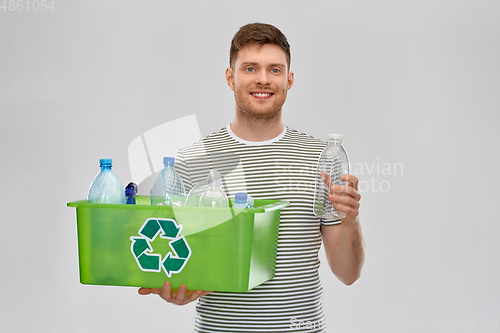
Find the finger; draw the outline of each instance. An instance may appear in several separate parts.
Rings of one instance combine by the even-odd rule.
[[[200,297],[204,296],[212,292],[213,291],[209,291],[195,290],[189,297],[189,302],[190,302],[194,301]]]
[[[343,213],[347,216],[355,217],[359,214],[359,210],[355,208],[341,204],[337,203],[332,203],[333,207],[338,211]]]
[[[358,189],[359,179],[353,175],[347,174],[345,174],[341,176],[341,180],[345,181],[345,182],[349,183],[349,187],[350,186],[357,190]]]
[[[200,297],[202,296],[203,291],[199,290],[197,290],[193,291],[191,292],[193,293],[187,294],[187,301],[188,303],[194,301]]]
[[[146,295],[151,294],[151,288],[140,288],[139,290],[138,288],[138,293],[141,295]]]
[[[212,292],[213,291],[203,291],[201,295],[199,296],[201,297],[206,295]]]
[[[157,294],[161,293],[162,289],[152,288],[140,288],[138,291],[139,294],[142,295]]]
[[[329,198],[332,203],[332,205],[339,204],[352,208],[357,209],[360,207],[359,201],[354,198],[350,196],[342,195],[336,195],[334,194],[329,196]]]
[[[329,187],[331,186],[331,179],[329,174],[325,172],[320,172],[320,177],[323,182]]]
[[[165,281],[161,290],[160,297],[162,297],[165,301],[170,302],[172,302],[171,288],[170,283],[169,281]]]
[[[343,186],[339,186],[334,189],[341,189],[344,191],[333,191],[328,197],[331,202],[335,206],[334,204],[338,204],[357,210],[359,209],[360,205],[359,203],[361,196],[356,190],[350,187]]]
[[[349,196],[358,201],[362,198],[358,191],[354,188],[350,186],[340,185],[332,185],[331,190],[331,194],[336,195],[345,196]]]
[[[186,292],[187,288],[186,285],[181,285],[178,290],[174,300],[175,303],[180,305],[185,304]]]

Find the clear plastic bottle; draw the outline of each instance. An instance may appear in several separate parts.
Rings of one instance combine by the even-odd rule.
[[[100,159],[100,163],[101,171],[94,179],[90,187],[88,195],[88,202],[91,203],[118,204],[125,204],[125,194],[121,183],[111,170],[112,166],[112,159]]]
[[[163,157],[164,168],[156,178],[150,192],[151,205],[182,206],[186,198],[185,188],[182,180],[174,168],[175,161],[175,157]]]
[[[206,180],[204,181],[199,183],[194,186],[189,192],[186,199],[185,204],[186,207],[199,207],[200,198],[203,193],[205,193],[208,188],[208,184],[207,184]]]
[[[136,204],[136,197],[138,190],[138,186],[134,182],[130,182],[125,188],[126,204]]]
[[[248,195],[247,198],[247,208],[253,208],[254,204],[254,200],[252,196],[250,195]]]
[[[249,208],[253,208],[254,206],[254,198],[252,196],[248,195],[247,198],[247,207]]]
[[[348,183],[340,180],[340,177],[345,174],[349,174],[350,165],[348,156],[343,144],[344,134],[328,134],[328,145],[319,157],[316,174],[314,201],[314,206],[313,211],[316,216],[326,219],[334,219],[346,217],[345,215],[334,208],[328,197],[330,190],[329,186],[324,182],[324,175],[327,174],[330,178],[332,184],[337,185],[347,185]]]
[[[248,197],[246,193],[242,192],[239,192],[235,194],[235,198],[234,203],[232,207],[235,208],[241,208],[243,209],[248,207],[247,205],[247,201]]]
[[[208,187],[206,191],[201,195],[199,203],[199,207],[206,207],[229,208],[229,205],[227,196],[224,192],[221,187],[221,174],[216,170],[211,170],[207,178]]]

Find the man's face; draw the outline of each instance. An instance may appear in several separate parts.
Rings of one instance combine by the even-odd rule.
[[[226,79],[229,86],[234,92],[236,104],[236,111],[244,113],[246,117],[263,119],[270,118],[280,114],[282,106],[286,100],[287,92],[291,87],[293,83],[293,72],[288,72],[286,57],[285,53],[279,46],[272,44],[251,44],[244,47],[238,52],[236,60],[234,64],[234,69],[230,68],[226,69]]]

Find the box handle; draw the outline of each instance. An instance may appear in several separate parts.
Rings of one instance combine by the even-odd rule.
[[[261,213],[267,212],[279,209],[281,209],[290,205],[290,202],[288,201],[280,201],[266,205],[255,208]]]

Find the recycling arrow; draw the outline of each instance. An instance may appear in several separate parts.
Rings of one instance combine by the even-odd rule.
[[[141,236],[134,236],[130,237],[132,242],[131,247],[131,251],[139,267],[142,271],[153,272],[159,272],[163,269],[168,277],[181,272],[187,263],[191,255],[191,250],[184,236],[180,236],[182,225],[177,225],[176,221],[172,219],[152,218],[148,218],[143,224],[137,233]],[[158,236],[164,239],[172,239],[169,243],[172,252],[168,252],[164,257],[163,262],[161,254],[154,254],[151,244]]]
[[[140,268],[144,271],[157,272],[161,272],[160,265],[161,259],[161,255],[157,254],[149,254],[152,252],[152,248],[148,240],[138,237],[131,237],[132,243],[132,252]]]
[[[179,273],[182,269],[183,268],[186,261],[183,259],[174,257],[170,257],[171,253],[169,252],[166,257],[163,263],[163,268],[168,277],[170,277],[172,273]]]
[[[137,258],[147,250],[152,251],[152,249],[148,241],[142,238],[136,237],[131,237],[132,242],[133,240],[132,247],[132,252]]]
[[[175,221],[176,220],[169,219],[167,220],[158,220],[160,226],[163,231],[163,235],[159,237],[166,238],[177,238],[180,233],[182,229],[182,225],[178,226],[177,225]]]
[[[174,250],[175,256],[171,256],[171,252],[167,253],[162,265],[164,270],[168,277],[170,278],[172,273],[179,273],[184,267],[191,254],[191,251],[184,237],[182,237],[169,242],[170,247]]]

